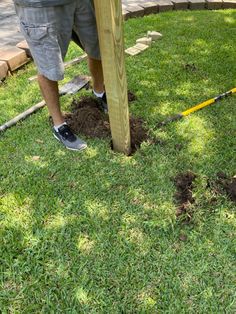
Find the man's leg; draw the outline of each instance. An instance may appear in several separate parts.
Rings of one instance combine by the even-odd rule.
[[[95,59],[91,57],[88,57],[88,62],[89,68],[92,78],[93,89],[93,93],[97,98],[99,105],[100,109],[105,113],[108,113],[108,110],[107,99],[104,84],[104,78],[103,73],[102,64],[101,60]]]
[[[76,43],[84,49],[88,55],[88,64],[92,78],[93,87],[93,91],[99,101],[101,109],[105,112],[108,111],[105,91],[104,84],[104,80],[101,60],[100,53],[99,44],[95,14],[93,0],[76,0],[76,9],[73,28],[74,34],[77,38]]]
[[[50,114],[53,120],[54,127],[53,128],[53,133],[56,139],[57,139],[70,150],[84,150],[87,146],[85,142],[81,140],[76,136],[73,133],[66,123],[61,111],[60,106],[59,99],[58,82],[50,80],[44,76],[38,73],[38,82],[44,99],[48,108]]]
[[[58,85],[57,81],[52,81],[43,76],[43,75],[39,74],[38,77],[38,81],[41,91],[42,94],[48,108],[50,114],[53,120],[54,126],[58,126],[64,123],[65,121],[60,108],[59,100],[59,96]]]
[[[20,21],[21,29],[28,43],[39,73],[38,80],[40,88],[54,123],[53,134],[59,141],[69,149],[74,150],[82,150],[88,146],[74,134],[66,123],[60,109],[59,100],[58,81],[63,79],[64,73],[64,69],[62,57],[66,54],[70,39],[70,32],[71,32],[74,19],[75,4],[72,3],[64,6],[46,7],[39,8],[35,7],[23,7],[19,5],[16,5],[16,11]]]
[[[104,81],[102,65],[101,60],[97,60],[93,58],[89,57],[88,60],[89,69],[92,77],[93,88],[96,93],[100,94],[104,92],[105,91],[104,86]]]

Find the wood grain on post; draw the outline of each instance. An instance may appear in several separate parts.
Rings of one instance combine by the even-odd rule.
[[[103,69],[108,103],[110,124],[114,150],[118,152],[122,152],[129,155],[131,150],[129,115],[127,91],[127,82],[125,69],[124,52],[123,23],[121,1],[122,0],[94,0],[99,38],[100,46]]]

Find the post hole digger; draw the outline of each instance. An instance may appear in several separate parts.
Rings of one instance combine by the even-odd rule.
[[[197,111],[215,103],[235,93],[236,93],[236,87],[226,92],[208,100],[203,102],[188,109],[182,112],[168,118],[164,121],[159,123],[158,126],[159,127],[165,126],[166,125],[174,121],[180,120],[181,119]]]

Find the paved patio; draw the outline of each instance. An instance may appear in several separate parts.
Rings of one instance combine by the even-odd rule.
[[[20,41],[24,39],[19,30],[18,23],[18,22],[14,9],[14,5],[12,0],[1,0],[0,5],[0,48],[4,46],[14,46]],[[123,0],[123,2],[124,8],[129,5],[133,6],[140,2],[148,2],[148,0]]]
[[[232,8],[236,9],[236,0],[122,0],[123,13],[126,19],[130,17],[136,17],[141,16],[152,13],[156,13],[168,10],[184,10],[188,9],[192,10],[209,9],[225,9]],[[15,46],[19,41],[23,40],[23,36],[20,33],[18,25],[18,21],[14,9],[13,0],[1,0],[0,5],[0,48],[4,46]]]
[[[17,18],[14,10],[14,6],[12,0],[2,0],[0,3],[0,48],[7,45],[13,46],[17,43],[22,40],[23,36],[21,35],[19,31]]]

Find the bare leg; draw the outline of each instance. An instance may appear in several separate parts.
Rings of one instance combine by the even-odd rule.
[[[52,117],[53,121],[56,126],[64,123],[65,121],[60,109],[59,99],[58,82],[54,81],[52,81],[48,79],[42,75],[38,74],[38,80],[42,95],[47,105],[49,112]]]
[[[65,122],[65,121],[60,109],[59,98],[58,84],[56,81],[52,81],[41,75],[38,75],[38,80],[41,91],[47,105],[49,112],[53,119],[54,126],[58,127]],[[65,146],[69,149],[76,151],[80,151],[86,148],[87,144],[82,140],[73,134],[73,133],[67,125],[66,125],[61,128],[53,130],[54,136]]]
[[[104,80],[103,73],[102,64],[100,60],[92,59],[94,58],[89,57],[88,60],[88,64],[90,72],[92,77],[93,87],[94,91],[98,93],[101,93],[105,91],[104,86]]]

